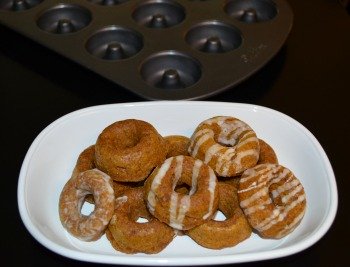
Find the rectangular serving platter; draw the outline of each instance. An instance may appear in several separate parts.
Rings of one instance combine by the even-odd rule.
[[[317,242],[328,230],[331,226],[337,210],[338,200],[336,181],[330,162],[321,145],[309,130],[292,118],[280,112],[261,106],[245,104],[196,101],[155,101],[106,105],[90,107],[72,112],[58,119],[46,127],[34,140],[27,153],[21,169],[18,184],[18,206],[23,223],[34,238],[47,248],[63,256],[82,261],[112,264],[166,266],[227,264],[265,260],[282,257],[300,252]],[[186,236],[177,236],[164,251],[153,255],[140,254],[128,255],[114,250],[105,236],[94,242],[83,242],[69,235],[61,225],[58,214],[58,201],[61,190],[71,174],[78,156],[82,150],[95,142],[98,135],[104,128],[115,121],[131,118],[144,120],[152,124],[162,136],[178,134],[190,137],[195,128],[202,120],[219,115],[225,115],[237,117],[250,125],[261,139],[269,143],[274,149],[281,165],[289,168],[297,176],[304,186],[307,198],[307,211],[301,223],[294,232],[280,240],[263,239],[255,234],[235,247],[218,250],[205,249]]]

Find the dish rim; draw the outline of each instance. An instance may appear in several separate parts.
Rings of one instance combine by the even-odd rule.
[[[76,110],[62,116],[49,124],[39,133],[30,146],[26,154],[22,164],[19,176],[17,191],[17,197],[19,212],[24,225],[33,237],[46,248],[62,256],[81,261],[98,263],[131,265],[184,266],[191,262],[191,265],[198,265],[221,264],[251,262],[279,258],[292,255],[306,249],[314,244],[324,236],[331,226],[336,216],[338,204],[338,196],[336,180],[331,164],[324,150],[314,135],[303,125],[291,117],[277,110],[259,105],[251,104],[228,102],[206,101],[188,101],[148,101],[108,104],[92,106]],[[276,248],[271,250],[229,255],[212,255],[205,257],[200,256],[184,257],[178,257],[174,256],[161,258],[148,255],[140,255],[136,256],[130,255],[105,255],[69,249],[59,245],[48,238],[38,230],[31,220],[27,207],[25,196],[26,174],[29,167],[30,160],[34,154],[37,147],[44,138],[49,133],[56,127],[68,120],[77,116],[85,115],[91,112],[98,112],[105,109],[116,107],[153,106],[162,106],[176,105],[181,106],[187,105],[208,106],[226,106],[248,110],[272,113],[281,117],[291,123],[305,134],[317,149],[325,166],[326,173],[328,178],[330,201],[324,218],[309,236],[301,241],[283,248]]]

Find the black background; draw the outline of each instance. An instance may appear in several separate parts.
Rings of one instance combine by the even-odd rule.
[[[261,70],[237,87],[206,100],[250,103],[266,106],[285,113],[299,121],[315,135],[327,153],[335,172],[339,194],[339,204],[337,216],[331,228],[319,242],[304,251],[294,255],[274,260],[243,264],[245,266],[347,266],[350,233],[349,208],[349,158],[350,149],[349,142],[350,122],[349,118],[350,60],[350,15],[336,0],[294,0],[289,1],[294,13],[294,24],[288,40],[279,53]],[[49,124],[61,116],[75,110],[93,105],[134,101],[144,100],[89,71],[8,29],[0,26],[0,76],[1,128],[1,171],[2,213],[0,218],[1,226],[1,249],[2,261],[7,266],[92,266],[96,265],[64,258],[48,250],[40,244],[28,233],[20,219],[17,206],[17,184],[19,172],[23,159],[33,139]]]

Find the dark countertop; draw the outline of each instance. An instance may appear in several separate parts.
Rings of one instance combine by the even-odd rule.
[[[350,147],[348,137],[350,130],[348,92],[350,88],[350,17],[346,10],[335,0],[310,0],[306,1],[289,1],[294,13],[294,25],[286,43],[278,54],[262,69],[237,87],[206,100],[251,103],[269,107],[287,114],[300,122],[314,134],[325,150],[335,171],[339,194],[339,204],[337,216],[331,228],[319,242],[304,251],[297,254],[279,259],[253,263],[242,264],[248,266],[334,266],[345,266],[348,258],[348,243],[350,222],[348,209],[346,205],[350,204],[348,189],[350,187],[348,165]],[[0,26],[0,77],[2,136],[3,153],[0,159],[3,163],[1,185],[4,202],[3,213],[1,217],[1,227],[3,231],[1,245],[3,260],[7,266],[78,266],[83,263],[62,257],[48,250],[36,241],[25,228],[20,219],[17,206],[17,181],[22,161],[33,139],[50,123],[65,114],[78,109],[99,104],[116,103],[144,100],[110,82],[10,30]],[[93,264],[84,263],[85,267]]]

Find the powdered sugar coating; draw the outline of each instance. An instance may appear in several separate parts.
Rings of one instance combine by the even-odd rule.
[[[114,210],[115,197],[111,179],[108,175],[97,169],[91,169],[83,172],[76,176],[73,176],[65,185],[61,193],[59,203],[59,211],[60,219],[62,224],[68,232],[77,238],[84,241],[94,241],[101,237],[109,222],[113,214]],[[92,194],[94,198],[95,208],[88,216],[81,213],[81,209],[87,195]]]

